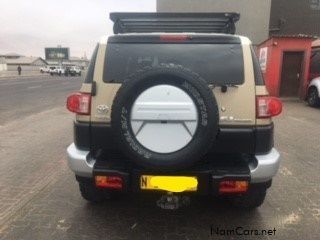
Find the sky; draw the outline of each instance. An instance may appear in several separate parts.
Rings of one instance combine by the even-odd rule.
[[[117,11],[144,12],[156,12],[156,0],[56,0],[0,0],[0,54],[13,53],[18,53],[27,56],[37,56],[44,57],[44,47],[55,47],[59,45],[63,47],[70,47],[70,56],[82,57],[85,53],[89,59],[95,46],[99,39],[103,36],[112,34],[112,23],[109,19],[109,12]]]

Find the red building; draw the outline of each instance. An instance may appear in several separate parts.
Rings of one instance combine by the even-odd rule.
[[[265,41],[258,46],[258,55],[261,66],[269,93],[273,96],[288,97],[297,97],[304,98],[306,94],[306,90],[308,85],[309,72],[311,52],[311,45],[314,37],[303,35],[298,35],[296,36],[279,36],[273,37]]]

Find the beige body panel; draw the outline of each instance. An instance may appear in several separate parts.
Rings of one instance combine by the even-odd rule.
[[[227,126],[253,126],[257,124],[261,125],[270,124],[270,120],[256,120],[256,90],[259,96],[267,94],[266,88],[264,86],[256,87],[254,77],[253,65],[250,46],[251,46],[251,42],[246,38],[241,38],[243,48],[244,66],[244,84],[237,86],[229,86],[227,92],[223,93],[220,87],[212,89],[218,103],[219,108],[220,120],[219,124]],[[94,71],[94,80],[96,84],[96,95],[92,97],[91,112],[91,117],[85,116],[77,116],[77,121],[89,121],[97,123],[110,123],[111,119],[110,117],[113,100],[118,90],[121,86],[121,84],[107,83],[103,82],[103,71],[106,47],[106,43],[100,43]],[[89,89],[88,84],[83,84],[81,91],[87,91]],[[106,111],[98,111],[103,107]]]

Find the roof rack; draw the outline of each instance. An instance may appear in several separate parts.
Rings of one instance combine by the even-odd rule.
[[[115,12],[110,14],[110,19],[115,23],[113,28],[114,34],[125,33],[147,33],[154,32],[177,33],[185,32],[206,33],[220,33],[235,34],[236,29],[235,24],[240,18],[240,13],[166,13],[141,13]]]

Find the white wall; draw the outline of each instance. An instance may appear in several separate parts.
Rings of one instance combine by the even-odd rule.
[[[7,69],[7,64],[3,63],[2,65],[0,62],[0,71],[6,71]]]

